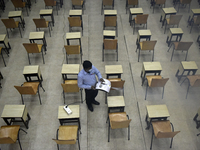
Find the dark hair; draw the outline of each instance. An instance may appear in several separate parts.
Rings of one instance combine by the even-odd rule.
[[[86,60],[83,62],[83,67],[84,69],[91,68],[92,67],[92,63],[90,61]]]

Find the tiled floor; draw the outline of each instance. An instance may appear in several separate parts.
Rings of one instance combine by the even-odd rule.
[[[146,86],[141,86],[141,80],[140,75],[143,61],[150,61],[152,53],[141,53],[140,62],[137,62],[136,44],[137,32],[133,35],[133,31],[128,22],[129,15],[125,11],[125,0],[115,0],[115,8],[117,11],[119,56],[119,61],[115,62],[116,56],[112,53],[106,53],[105,59],[102,63],[102,46],[103,38],[102,34],[103,26],[103,15],[100,15],[101,9],[101,0],[86,0],[83,22],[84,29],[82,38],[83,60],[89,59],[100,71],[105,78],[105,65],[109,65],[122,64],[124,73],[121,78],[125,80],[125,110],[132,120],[130,125],[131,131],[130,141],[127,140],[128,133],[126,129],[111,130],[111,138],[109,143],[107,142],[108,124],[106,124],[107,114],[107,105],[104,103],[105,97],[104,93],[100,91],[97,100],[102,104],[99,106],[94,106],[94,112],[88,111],[85,103],[79,103],[81,97],[77,94],[71,94],[67,95],[67,103],[78,102],[80,109],[82,133],[80,137],[81,150],[145,150],[149,149],[151,140],[151,130],[145,130],[146,126],[145,120],[146,110],[146,105],[166,104],[169,110],[170,116],[170,121],[174,124],[175,130],[181,131],[174,139],[172,149],[177,150],[198,150],[200,146],[199,137],[195,136],[199,132],[193,119],[200,105],[199,96],[199,88],[191,88],[187,99],[185,98],[187,86],[187,81],[180,86],[175,75],[181,61],[184,61],[185,53],[178,52],[174,54],[173,61],[170,61],[171,51],[167,53],[168,47],[166,43],[167,33],[165,34],[160,22],[161,9],[156,6],[154,14],[152,9],[150,9],[150,1],[143,0],[139,1],[139,7],[143,8],[145,14],[149,14],[148,23],[148,28],[152,33],[152,40],[157,40],[154,61],[159,61],[163,69],[161,76],[170,78],[165,87],[164,99],[161,99],[162,88],[148,89],[148,96],[146,102],[144,99]],[[63,62],[66,64],[64,46],[66,43],[65,36],[66,32],[69,32],[68,23],[69,10],[71,9],[71,0],[64,1],[63,8],[59,9],[58,16],[55,9],[54,11],[55,25],[52,32],[52,37],[49,36],[48,30],[44,29],[47,42],[47,53],[45,56],[45,64],[43,64],[41,54],[36,54],[30,55],[32,65],[40,65],[44,81],[43,86],[46,91],[40,90],[42,105],[40,105],[37,96],[25,96],[25,102],[31,117],[28,130],[23,127],[29,134],[20,133],[21,143],[24,150],[52,150],[57,148],[55,142],[51,139],[55,137],[57,128],[59,127],[58,114],[58,106],[63,105],[62,89],[61,85],[62,81],[61,70]],[[12,47],[9,57],[4,55],[7,66],[6,68],[1,60],[0,68],[4,77],[0,91],[0,111],[1,113],[5,104],[21,104],[21,97],[13,85],[21,85],[25,80],[22,73],[24,66],[29,65],[27,55],[22,43],[30,42],[28,38],[31,31],[35,31],[35,25],[32,19],[39,17],[39,10],[45,8],[43,0],[37,0],[37,4],[32,0],[31,15],[27,16],[25,10],[23,12],[26,24],[25,29],[22,33],[23,37],[22,39],[17,29],[10,33],[9,41]],[[187,20],[189,16],[188,7],[180,9],[178,14],[184,14],[179,26],[185,32],[181,41],[192,41],[194,42],[189,51],[187,61],[195,61],[200,68],[200,53],[198,44],[196,41],[199,31],[198,27],[193,28],[192,34],[189,34],[189,28],[187,28]],[[169,149],[170,139],[154,139],[153,146],[153,150],[165,150]],[[1,18],[7,18],[8,12],[15,10],[10,0],[6,0],[6,8],[5,12],[1,12]],[[19,146],[17,143],[12,145],[0,145],[0,149],[18,150]],[[77,145],[62,145],[60,149],[79,149]],[[6,34],[5,26],[0,21],[0,34]],[[199,8],[197,0],[193,0],[190,8]],[[79,63],[79,59],[71,57],[69,63]],[[166,2],[166,7],[173,7],[172,0]],[[5,125],[4,119],[0,119],[0,125]]]

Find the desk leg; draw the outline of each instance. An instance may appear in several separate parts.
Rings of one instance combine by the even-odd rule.
[[[80,119],[78,118],[79,129],[81,130],[81,128]]]
[[[184,70],[182,73],[178,78],[178,81],[179,83],[184,73]]]
[[[68,38],[67,41],[67,45],[70,45],[69,40]]]
[[[119,73],[118,78],[121,78],[121,74],[120,75]]]
[[[26,120],[28,121],[23,120],[23,118],[21,118],[22,121],[27,129],[30,128],[28,126],[28,122],[30,121]]]
[[[54,20],[53,11],[51,17],[52,19],[52,23],[54,27]]]
[[[146,73],[144,73],[144,76],[142,78],[142,86],[143,86],[145,79]]]
[[[195,75],[197,70],[191,71],[194,73],[191,75]]]
[[[63,123],[61,119],[59,119],[60,125],[63,125]]]
[[[7,125],[11,125],[11,124],[8,120],[7,118],[3,118],[3,119],[6,123]]]

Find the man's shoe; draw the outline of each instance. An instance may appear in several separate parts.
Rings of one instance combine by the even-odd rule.
[[[93,112],[93,108],[92,105],[87,105],[89,110],[92,112]]]
[[[96,105],[100,105],[101,104],[97,101],[95,99],[92,103]]]

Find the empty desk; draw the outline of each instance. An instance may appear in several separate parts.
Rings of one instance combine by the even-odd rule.
[[[117,16],[117,10],[104,10],[104,16]]]
[[[161,120],[165,120],[169,117],[170,117],[167,106],[165,105],[146,105],[147,112],[145,120],[147,124],[147,128],[145,129],[149,129],[150,125],[152,120],[157,119]]]
[[[162,8],[161,17],[160,18],[160,22],[162,22],[162,25],[163,27],[166,19],[167,14],[168,15],[173,15],[177,13],[177,12],[174,7],[170,7],[168,8]]]
[[[118,76],[116,77],[121,78],[121,74],[123,74],[123,72],[122,65],[105,65],[105,72],[107,80],[110,76]]]
[[[28,127],[29,129],[28,124],[30,120],[31,119],[29,114],[27,110],[25,105],[5,105],[2,113],[1,118],[3,118],[7,125],[11,125],[12,122],[23,122],[25,126],[28,130]],[[11,121],[8,121],[9,120]]]
[[[191,25],[192,20],[193,22],[194,16],[200,15],[200,9],[191,9],[191,11],[190,15],[188,19],[188,24]]]
[[[79,109],[80,111],[79,105],[69,105],[67,106],[71,109],[72,113],[73,114],[68,115],[66,111],[65,111],[63,107],[65,106],[59,106],[58,111],[58,119],[60,123],[60,125],[63,125],[63,123],[70,123],[77,122],[79,126],[79,129],[81,129],[80,120],[80,114]]]
[[[140,39],[146,39],[147,42],[147,40],[150,41],[151,37],[151,31],[149,30],[138,30],[138,35],[136,43],[137,47],[138,50],[139,47]]]
[[[130,26],[132,21],[133,21],[132,16],[134,15],[143,14],[143,9],[141,8],[130,8],[129,20]]]
[[[78,75],[80,69],[80,65],[78,64],[63,64],[61,73],[63,78],[63,80],[67,80],[70,79],[66,76],[69,75]]]
[[[125,111],[124,110],[125,105],[124,96],[108,96],[107,99],[108,109],[108,113],[110,113],[110,110],[115,109],[120,109],[121,112]]]
[[[8,15],[8,18],[20,18],[21,22],[21,23],[23,26],[24,29],[25,27],[25,22],[23,16],[22,11],[10,11]]]
[[[47,45],[45,37],[44,31],[40,31],[42,32],[30,32],[29,37],[30,44],[31,43],[35,43],[35,41],[37,41],[38,40],[39,42],[41,39],[45,47],[45,51],[47,51],[46,46],[47,48]]]
[[[43,18],[43,16],[51,16],[51,21],[54,27],[54,22],[53,9],[43,9],[39,11],[41,12],[39,13],[41,18]]]
[[[144,82],[146,77],[146,74],[153,73],[154,73],[154,75],[158,74],[159,76],[162,70],[162,68],[160,62],[143,62],[143,65],[141,73],[142,82],[142,86]]]
[[[182,29],[180,28],[170,28],[170,31],[167,37],[166,43],[168,43],[168,48],[170,45],[170,44],[172,41],[173,36],[176,36],[176,40],[174,41],[181,41],[181,40],[183,33]]]
[[[80,17],[82,21],[82,10],[70,10],[69,12],[69,16],[72,17]]]
[[[8,41],[8,38],[6,34],[0,34],[0,43],[3,44],[4,44],[4,46],[8,53],[9,53],[9,49],[11,49],[11,47]]]
[[[66,33],[67,46],[68,45],[70,45],[70,40],[79,40],[79,44],[81,47],[81,32],[73,32],[69,33]]]
[[[180,81],[182,77],[187,77],[185,76],[190,75],[190,72],[192,72],[192,75],[196,75],[195,74],[198,69],[197,65],[196,65],[195,61],[181,61],[181,62],[175,76],[178,78],[178,83]],[[187,72],[187,75],[184,75],[184,72]],[[179,73],[180,71],[180,75]]]
[[[115,39],[116,33],[116,31],[108,30],[103,30],[103,39]]]

